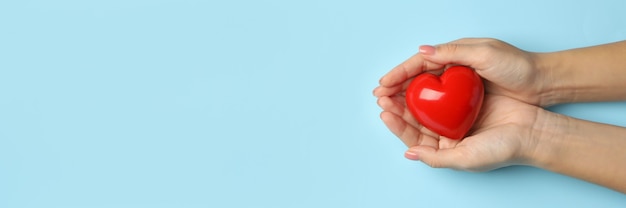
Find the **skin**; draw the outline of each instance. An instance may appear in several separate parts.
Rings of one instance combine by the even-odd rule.
[[[435,46],[421,46],[418,53],[396,67],[381,78],[380,85],[373,91],[383,112],[379,115],[387,127],[410,148],[404,154],[408,159],[421,161],[434,168],[450,168],[469,171],[487,171],[511,165],[526,165],[538,167],[584,180],[626,193],[626,139],[626,128],[577,119],[546,111],[543,107],[566,102],[581,102],[626,100],[626,41],[550,53],[536,53],[524,51],[496,39],[473,38],[458,40]],[[471,66],[485,81],[486,96],[480,115],[467,137],[461,140],[453,140],[440,136],[417,123],[406,108],[404,97],[404,91],[414,76],[427,71],[438,73],[453,64]]]

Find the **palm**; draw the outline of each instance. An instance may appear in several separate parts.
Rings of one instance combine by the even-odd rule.
[[[529,105],[508,97],[498,95],[486,94],[483,107],[475,124],[468,137],[462,140],[453,140],[442,137],[430,131],[415,121],[406,108],[401,95],[397,95],[390,97],[381,97],[378,102],[384,110],[381,117],[387,126],[409,147],[426,148],[432,151],[446,151],[464,158],[463,163],[456,164],[453,168],[475,171],[484,171],[517,163],[522,149],[530,136],[529,130],[535,122],[539,108]],[[436,167],[447,166],[435,163],[430,165]]]

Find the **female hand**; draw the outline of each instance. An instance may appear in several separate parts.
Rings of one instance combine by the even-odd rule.
[[[536,135],[540,133],[544,123],[556,115],[535,106],[504,96],[487,94],[485,98],[482,110],[469,136],[461,140],[453,140],[438,135],[424,128],[413,119],[406,107],[402,96],[380,97],[378,103],[384,110],[380,116],[389,129],[405,143],[410,149],[404,154],[408,159],[420,160],[432,167],[441,168],[451,168],[470,171],[485,171],[516,164],[524,164],[531,165],[535,164],[534,155],[537,141]]]
[[[448,65],[452,64],[469,66],[475,69],[478,74],[486,80],[485,87],[487,93],[495,95],[504,95],[532,105],[543,106],[554,104],[550,97],[552,80],[548,73],[538,68],[537,64],[538,54],[523,51],[500,40],[480,38],[471,38],[458,40],[435,46],[420,46],[420,52],[396,67],[380,79],[380,86],[374,90],[374,95],[378,97],[395,95],[404,91],[411,78],[426,71],[435,71],[443,69]]]
[[[540,107],[565,102],[580,102],[622,100],[626,97],[626,83],[623,79],[626,75],[626,40],[608,44],[543,54],[525,52],[501,41],[490,39],[462,39],[441,45],[420,47],[420,52],[393,69],[380,80],[380,86],[373,91],[383,111],[380,116],[389,129],[410,148],[404,155],[409,159],[420,160],[433,167],[444,167],[472,171],[485,171],[514,164],[526,164],[578,178],[626,193],[626,181],[623,176],[626,172],[626,166],[622,165],[626,158],[626,128],[576,119],[546,111]],[[440,72],[452,64],[466,65],[475,69],[485,81],[487,91],[481,112],[468,137],[461,140],[451,140],[426,129],[415,120],[406,107],[404,92],[412,78],[427,71],[435,73]]]

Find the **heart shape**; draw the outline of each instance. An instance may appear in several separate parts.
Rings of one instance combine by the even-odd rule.
[[[406,103],[409,110],[419,123],[434,132],[446,137],[453,139],[460,139],[464,137],[470,129],[475,121],[481,108],[484,96],[484,89],[482,81],[478,74],[471,68],[464,66],[452,66],[445,71],[440,77],[429,73],[423,73],[414,78],[406,90]]]

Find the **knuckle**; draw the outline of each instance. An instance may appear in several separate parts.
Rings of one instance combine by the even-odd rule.
[[[502,48],[508,46],[508,44],[502,41],[497,39],[490,38],[485,42],[485,46],[488,46],[489,48],[496,49]]]
[[[443,168],[447,167],[445,166],[440,162],[435,160],[431,160],[429,161],[425,161],[423,162],[432,168]]]
[[[439,46],[441,50],[447,51],[448,52],[453,53],[457,52],[457,51],[459,48],[459,44],[453,43],[447,43],[449,44],[444,44]]]
[[[425,165],[426,163],[429,167],[434,168],[440,168],[440,166],[437,166],[436,163],[429,162],[425,162]]]

